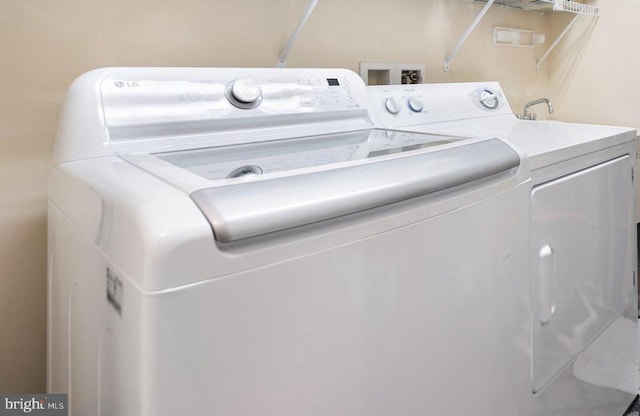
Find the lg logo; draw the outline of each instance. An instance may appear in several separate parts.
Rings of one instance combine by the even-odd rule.
[[[114,81],[114,86],[118,88],[131,87],[136,88],[140,86],[139,82],[135,81],[116,81],[115,83]]]

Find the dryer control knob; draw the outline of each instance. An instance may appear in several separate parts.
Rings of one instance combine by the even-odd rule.
[[[400,110],[400,105],[399,107],[398,103],[394,97],[388,97],[385,101],[384,105],[387,112],[391,114],[396,115],[398,114]]]
[[[420,112],[424,109],[424,105],[422,101],[414,97],[410,97],[407,101],[408,107],[414,112]]]
[[[487,88],[483,88],[477,91],[477,99],[482,109],[487,110],[495,110],[499,107],[500,103],[499,96],[492,90]]]
[[[237,107],[242,108],[252,108],[258,106],[262,100],[262,91],[259,85],[251,79],[238,79],[227,86],[226,95],[228,100]]]

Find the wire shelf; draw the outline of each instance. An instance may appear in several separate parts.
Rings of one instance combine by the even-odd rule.
[[[574,13],[582,15],[595,16],[599,16],[599,8],[596,6],[588,5],[574,1],[568,0],[496,0],[494,4],[530,11],[546,13],[557,11]],[[473,1],[487,3],[488,0],[475,0]]]
[[[583,15],[594,16],[599,16],[599,8],[596,6],[588,5],[568,0],[542,0],[546,2],[554,3],[554,10],[570,12]]]
[[[483,8],[461,37],[453,48],[447,55],[444,62],[444,70],[449,72],[451,62],[472,32],[477,26],[487,12],[494,4],[528,11],[532,11],[544,13],[561,12],[569,12],[575,14],[574,18],[570,22],[543,55],[536,61],[536,71],[541,72],[541,65],[575,23],[581,16],[585,16],[599,17],[599,7],[588,5],[570,0],[466,0],[466,1],[486,3]]]

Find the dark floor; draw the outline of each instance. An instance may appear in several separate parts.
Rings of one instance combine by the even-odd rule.
[[[637,396],[633,404],[633,405],[629,410],[624,416],[640,416],[640,401],[638,397]]]

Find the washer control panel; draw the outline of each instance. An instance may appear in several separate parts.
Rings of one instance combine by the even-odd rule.
[[[372,86],[367,87],[378,125],[390,128],[443,122],[506,114],[513,114],[499,84],[494,82],[487,83],[454,83]]]
[[[288,128],[299,124],[308,126],[315,123],[343,123],[347,120],[356,120],[355,128],[370,128],[369,101],[363,81],[353,71],[338,69],[317,69],[189,68],[121,68],[110,71],[100,82],[100,96],[104,118],[104,123],[109,130],[111,143],[135,139],[176,136],[183,134],[209,134],[266,127],[272,129],[281,127]]]
[[[400,114],[402,110],[406,111],[408,110],[415,113],[421,113],[424,109],[424,105],[423,101],[419,98],[412,95],[397,97],[390,95],[384,101],[384,108],[389,114],[396,115]]]
[[[367,87],[371,99],[374,112],[378,116],[380,125],[385,126],[392,127],[416,124],[421,123],[428,119],[432,106],[432,102],[428,97],[425,90],[421,84],[412,84],[411,86],[405,85],[373,86]]]

